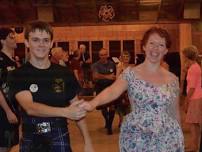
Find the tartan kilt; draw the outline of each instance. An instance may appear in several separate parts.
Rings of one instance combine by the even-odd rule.
[[[23,133],[23,137],[20,142],[20,152],[72,152],[70,144],[70,141],[68,129],[62,128],[54,128],[50,131],[52,132],[41,134],[41,135],[33,133],[26,133],[28,134]],[[36,149],[38,145],[39,149]]]

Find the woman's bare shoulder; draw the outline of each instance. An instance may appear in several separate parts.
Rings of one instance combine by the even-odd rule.
[[[162,68],[163,71],[165,75],[170,82],[177,81],[178,81],[178,77],[173,73],[169,71],[164,68]]]

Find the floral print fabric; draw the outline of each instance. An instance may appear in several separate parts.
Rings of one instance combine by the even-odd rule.
[[[179,85],[177,80],[167,84],[159,85],[158,86],[144,80],[139,79],[136,75],[134,71],[133,72],[129,66],[121,75],[122,79],[126,80],[128,83],[128,93],[131,106],[131,112],[127,116],[121,127],[120,140],[120,151],[123,152],[184,152],[184,140],[182,131],[175,117],[171,116],[170,111],[172,103],[173,105],[179,92]]]

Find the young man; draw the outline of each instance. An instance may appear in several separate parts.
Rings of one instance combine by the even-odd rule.
[[[9,88],[7,84],[7,79],[8,73],[16,68],[17,66],[13,58],[14,49],[17,47],[15,38],[15,34],[14,31],[9,28],[0,28],[0,45],[1,49],[0,54],[0,125],[1,123],[0,132],[0,152],[6,152],[14,145],[18,143],[18,120],[16,116],[18,114],[17,105],[13,100],[10,100],[8,94]]]
[[[26,27],[24,35],[25,37],[25,45],[30,49],[30,58],[28,62],[17,70],[12,73],[10,81],[12,96],[16,98],[22,108],[22,139],[20,143],[20,152],[38,151],[49,152],[71,152],[71,150],[67,125],[66,118],[75,120],[83,136],[85,143],[84,152],[93,152],[93,150],[87,128],[86,124],[83,118],[86,114],[86,112],[78,107],[77,96],[80,87],[73,74],[64,67],[51,63],[49,59],[49,52],[53,44],[53,31],[50,25],[44,22],[38,21],[30,24]]]

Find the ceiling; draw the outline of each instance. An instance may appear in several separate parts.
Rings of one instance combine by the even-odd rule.
[[[202,0],[0,0],[0,25],[21,25],[27,22],[35,20],[44,20],[52,23],[58,25],[78,25],[101,24],[118,24],[120,23],[147,22],[147,21],[151,22],[178,21],[201,20],[202,8]]]

